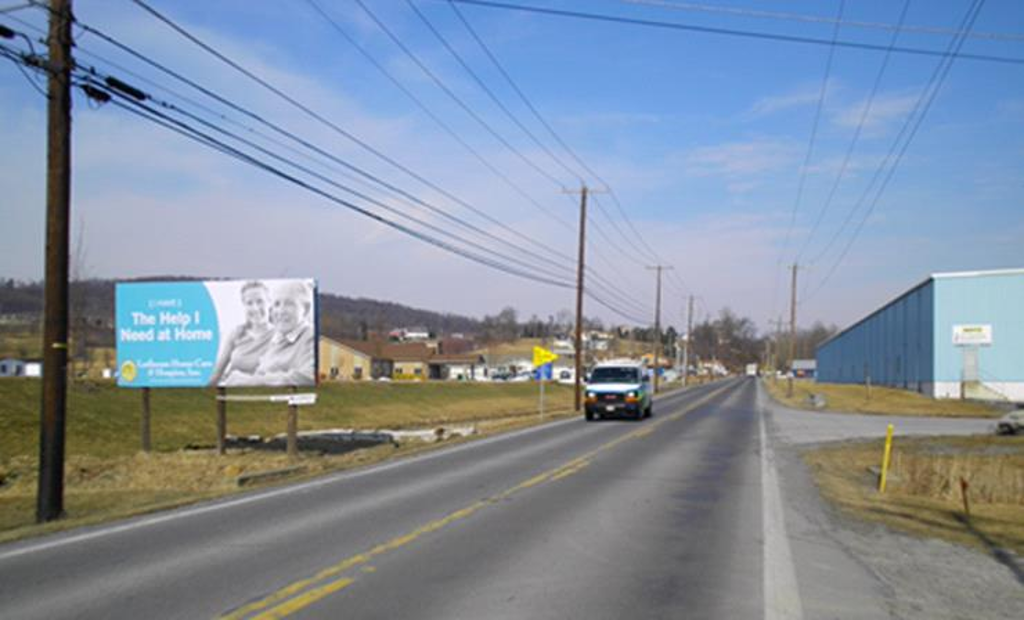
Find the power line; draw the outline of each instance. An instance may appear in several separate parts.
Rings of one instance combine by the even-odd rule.
[[[627,226],[646,248],[650,256],[660,259],[633,224],[623,208],[616,194],[609,184],[584,161],[554,129],[515,81],[465,17],[454,2],[448,1],[449,5],[458,18],[520,99],[552,137],[570,156],[581,168],[593,177],[607,189]],[[635,248],[642,252],[641,248]],[[627,237],[627,241],[632,241]]]
[[[835,45],[829,47],[826,64],[813,120],[811,132],[806,151],[804,161],[801,167],[796,196],[791,214],[790,221],[783,246],[783,252],[787,248],[802,200],[807,174],[817,136],[820,119],[825,100],[834,57]],[[840,28],[838,19],[833,30],[832,39],[833,43],[837,40]],[[841,20],[845,5],[845,0],[839,0],[838,18]]]
[[[434,190],[452,198],[451,193],[438,186],[409,168],[375,148],[308,107],[278,88],[253,73],[202,41],[168,18],[150,7],[141,0],[131,0],[135,3],[182,36],[216,58],[281,98],[315,120],[343,136],[387,163]]]
[[[426,75],[459,107],[482,127],[489,134],[529,167],[560,189],[565,187],[558,179],[527,157],[496,130],[453,91],[407,46],[383,22],[362,0],[354,0],[371,19],[406,56]],[[557,218],[554,214],[549,214]]]
[[[524,199],[545,215],[551,215],[550,211],[546,209],[524,190],[489,161],[426,105],[423,101],[407,88],[385,67],[347,32],[314,0],[306,0],[337,32],[398,89],[412,101],[422,111],[451,137],[493,173]],[[516,236],[565,260],[575,260],[569,255],[559,251],[517,231],[510,229]],[[477,213],[502,227],[508,228],[484,213]],[[572,230],[570,224],[558,219],[567,229]],[[459,201],[464,206],[477,212],[474,207]]]
[[[89,90],[91,98],[103,92],[108,100],[112,96],[120,98],[113,101],[117,106],[192,139],[206,146],[262,169],[336,203],[421,240],[489,267],[532,280],[565,288],[566,283],[550,278],[536,276],[536,266],[527,265],[531,271],[524,271],[456,246],[369,211],[285,172],[252,155],[243,152],[184,122],[174,119],[143,103],[142,100],[149,99],[168,110],[182,114],[212,129],[320,180],[380,206],[389,207],[365,195],[354,191],[291,161],[166,102],[151,99],[148,95],[118,80],[121,89],[113,88],[106,82],[97,81],[101,75],[93,68],[89,72],[78,68],[78,87]],[[638,317],[622,309],[595,292],[587,290],[586,294],[597,303],[618,315],[637,322]],[[499,254],[417,219],[404,215],[409,219],[443,234],[498,256],[505,261],[518,262],[509,257]],[[3,47],[0,52],[24,63],[24,59]],[[131,92],[133,97],[126,97],[125,92]]]
[[[453,47],[443,35],[426,16],[411,0],[405,0],[406,3],[449,53],[497,107],[535,144],[569,175],[583,181],[582,175],[568,167],[563,160],[555,154],[542,142],[536,136],[496,95]]]
[[[87,31],[96,35],[148,64],[212,97],[223,104],[244,114],[277,132],[324,156],[412,201],[464,226],[498,241],[545,263],[546,260],[533,253],[483,230],[466,223],[436,207],[397,187],[338,158],[303,139],[298,137],[202,86],[127,47],[109,36],[87,25],[82,25]],[[511,231],[511,229],[443,189],[420,177],[424,183],[466,207]],[[616,289],[614,284],[596,272],[592,274],[596,284],[606,289]],[[625,297],[620,291],[619,297]]]
[[[532,163],[501,136],[460,98],[428,67],[401,40],[386,24],[360,0],[354,0],[400,50],[451,99],[515,154],[528,163]],[[543,145],[529,129],[523,125],[451,46],[443,36],[423,14],[410,2],[410,6],[449,52],[498,106],[532,139],[569,173],[576,174]],[[373,64],[380,69],[424,110],[428,110],[425,105],[405,88],[373,59]],[[307,0],[323,17],[345,36],[351,43],[356,44],[313,0]],[[617,289],[613,284],[594,273],[596,279],[603,282],[606,288]],[[430,111],[429,116],[445,128],[448,126]],[[623,299],[632,299],[627,295],[619,291]],[[363,49],[363,55],[372,59],[370,54]],[[546,213],[558,219],[554,214],[544,208]],[[557,180],[547,177],[560,186]],[[534,202],[535,206],[543,209],[540,205]],[[614,244],[612,240],[608,238],[609,243]],[[488,168],[494,168],[488,163]],[[463,141],[458,140],[469,148]],[[571,226],[565,226],[571,230]]]
[[[804,243],[798,253],[794,262],[798,262],[808,248],[833,201],[839,186],[848,168],[849,163],[880,87],[891,57],[891,53],[886,53],[882,63],[873,83],[869,96],[863,108],[853,136],[846,150],[842,164],[810,232],[806,237]],[[895,29],[890,43],[890,47],[895,45],[900,33],[899,26],[903,23],[908,11],[910,0],[905,0]]]
[[[79,76],[81,82],[118,98],[112,102],[125,109],[137,108],[142,111],[141,115],[179,133],[273,174],[320,196],[409,235],[482,264],[535,281],[562,287],[569,287],[568,283],[551,277],[538,276],[536,266],[523,264],[529,271],[510,267],[506,264],[469,251],[368,210],[284,171],[269,163],[228,144],[198,129],[186,122],[176,119],[138,99],[126,95],[119,90],[86,74],[84,78]],[[248,141],[202,120],[186,114],[193,120],[216,132],[225,134],[271,158],[366,201],[390,210],[397,214],[393,209],[363,194],[341,185],[311,171],[303,166],[255,145]],[[504,261],[517,262],[508,257],[406,214],[399,214],[413,222],[465,244],[496,256]],[[170,110],[181,113],[180,109],[170,106]],[[153,102],[163,107],[163,103]]]
[[[829,48],[824,73],[813,119],[811,131],[803,163],[800,169],[796,193],[789,222],[781,249],[776,269],[781,266],[784,255],[788,249],[802,199],[808,170],[812,156],[817,135],[820,118],[823,107],[835,52],[836,48],[834,44],[838,37],[840,29],[839,21],[842,17],[845,5],[845,0],[840,0],[838,7],[838,19],[833,29],[832,38],[832,44]],[[773,293],[772,311],[775,312],[777,305],[779,281],[778,275],[775,280],[775,289]]]
[[[950,42],[949,49],[955,48],[954,53],[946,55],[936,68],[916,104],[882,163],[880,165],[867,189],[850,213],[851,215],[856,212],[896,150],[899,149],[871,202],[846,245],[823,279],[805,301],[811,298],[824,287],[848,253],[868,219],[876,207],[915,136],[949,73],[960,49],[967,38],[961,34]],[[962,21],[960,30],[970,31],[982,9],[985,0],[975,0]],[[900,148],[899,144],[908,126],[910,131]]]
[[[937,35],[960,35],[963,31],[947,28],[916,25],[905,25],[888,23],[837,19],[824,16],[760,10],[741,7],[723,6],[664,0],[617,0],[625,4],[657,7],[674,10],[770,19],[806,23],[832,24],[855,28],[883,30],[893,32],[901,31]],[[971,38],[1024,42],[1024,34],[972,31],[964,34]]]
[[[616,23],[664,29],[731,36],[753,39],[812,45],[833,45],[831,41],[819,38],[723,28],[700,26],[691,24],[632,18],[603,14],[581,12],[486,0],[447,0],[452,2],[494,9],[499,9],[610,23]],[[1019,65],[1024,65],[1024,58],[956,52],[956,57],[969,60]],[[841,40],[834,43],[837,47],[875,51],[886,51],[888,47],[867,43]],[[892,52],[926,56],[945,56],[944,52],[920,48],[902,47],[893,47]]]

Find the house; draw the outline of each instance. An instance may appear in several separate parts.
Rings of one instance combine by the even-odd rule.
[[[389,339],[401,342],[417,342],[430,340],[431,336],[429,330],[424,327],[416,326],[418,327],[401,328],[395,329],[389,332]]]
[[[429,378],[447,380],[479,380],[485,378],[485,363],[482,355],[469,353],[461,354],[434,354],[429,359]]]
[[[362,341],[336,340],[321,336],[319,342],[319,357],[320,379],[326,381],[376,379],[382,377],[391,377],[393,370],[393,362],[383,353],[389,344],[379,341]]]
[[[484,378],[486,374],[484,360],[480,354],[466,353],[439,354],[426,342],[409,342],[399,343],[380,340],[365,341],[349,340],[337,340],[321,336],[319,343],[319,364],[321,381],[375,380],[384,377],[391,379],[423,381],[429,379],[471,380]]]
[[[396,380],[426,380],[429,376],[429,359],[432,354],[431,350],[424,342],[409,342],[400,344],[390,343],[384,349],[384,356],[393,362],[392,378]]]

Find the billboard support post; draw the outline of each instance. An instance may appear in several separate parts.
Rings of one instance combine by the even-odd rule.
[[[151,390],[148,386],[141,389],[142,404],[140,432],[141,436],[141,447],[142,451],[147,453],[151,451]]]
[[[227,389],[223,387],[218,387],[217,392],[218,398],[216,399],[217,413],[217,419],[216,423],[217,429],[217,451],[218,455],[224,455],[226,447],[226,432],[227,422],[226,418],[227,402],[226,398]]]
[[[294,460],[297,456],[297,428],[298,406],[290,402],[288,406],[287,429],[287,453],[289,458]],[[291,392],[297,393],[297,387],[292,385]]]

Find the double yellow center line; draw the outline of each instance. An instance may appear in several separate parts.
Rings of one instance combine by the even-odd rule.
[[[377,546],[327,567],[309,577],[297,581],[274,592],[263,598],[243,606],[221,617],[226,620],[268,620],[284,618],[354,583],[355,578],[344,574],[360,566],[367,572],[373,572],[368,565],[373,559],[410,544],[423,536],[435,532],[467,518],[484,508],[495,504],[519,492],[549,482],[560,480],[575,474],[587,467],[594,457],[627,441],[648,436],[660,425],[679,419],[732,386],[726,385],[713,391],[675,413],[655,420],[632,432],[625,434],[563,464],[534,476],[494,496],[474,503]]]

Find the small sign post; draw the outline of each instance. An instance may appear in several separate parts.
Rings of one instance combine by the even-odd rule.
[[[559,356],[551,351],[534,345],[533,350],[533,365],[537,374],[537,378],[539,382],[539,414],[542,418],[544,414],[544,398],[545,384],[547,380],[553,373],[553,363]]]

